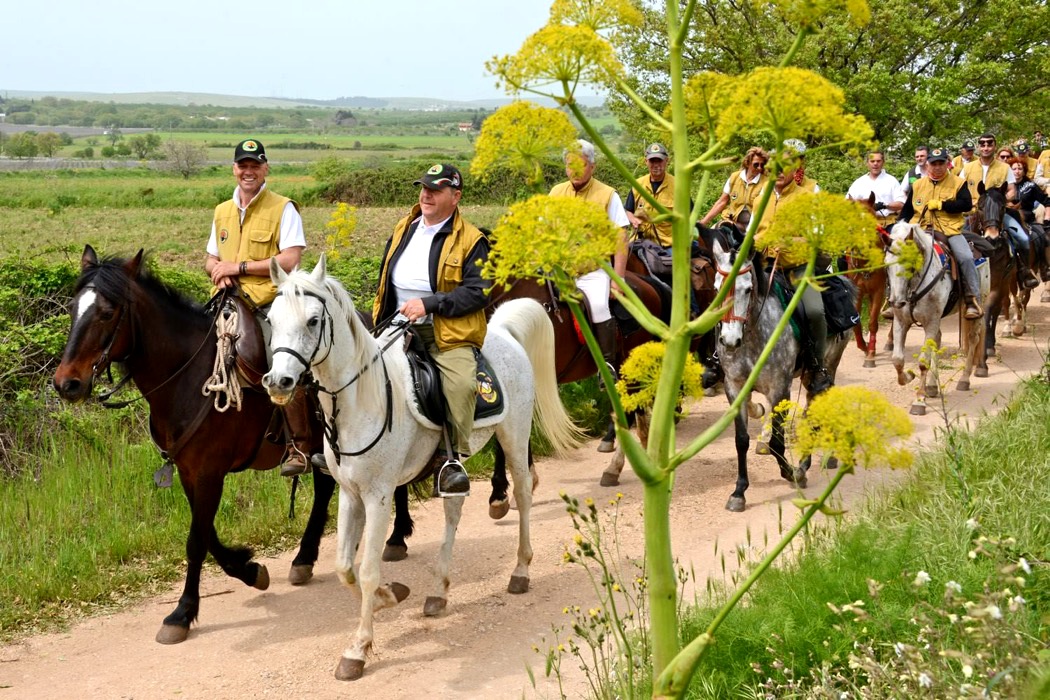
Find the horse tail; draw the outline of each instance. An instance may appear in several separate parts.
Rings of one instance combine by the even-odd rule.
[[[533,368],[535,392],[534,419],[550,442],[555,453],[562,454],[576,447],[585,439],[585,435],[568,414],[559,396],[556,372],[553,327],[543,307],[533,299],[522,298],[506,301],[496,309],[490,321],[490,326],[502,328],[523,347]]]

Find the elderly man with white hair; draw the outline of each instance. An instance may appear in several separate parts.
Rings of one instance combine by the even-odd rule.
[[[621,231],[619,243],[613,257],[613,268],[621,278],[626,274],[627,252],[627,240],[626,231],[630,223],[619,195],[612,187],[592,177],[595,167],[595,147],[590,142],[580,139],[578,143],[579,148],[565,153],[566,173],[568,180],[555,186],[549,194],[553,197],[576,197],[600,206],[610,219]],[[615,373],[617,366],[616,341],[616,326],[609,307],[609,298],[612,288],[612,280],[606,272],[599,268],[576,279],[577,286],[585,296],[596,338],[606,362]]]

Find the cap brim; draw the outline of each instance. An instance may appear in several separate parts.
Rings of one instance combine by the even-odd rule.
[[[235,162],[240,162],[246,160],[254,160],[261,163],[266,163],[267,161],[265,155],[251,154],[245,154],[238,158],[235,158]]]
[[[939,157],[935,158],[928,158],[927,162],[929,163],[942,162],[947,162],[949,158],[943,157]]]
[[[665,160],[669,159],[667,155],[656,153],[658,154],[651,154],[646,157],[646,160]]]

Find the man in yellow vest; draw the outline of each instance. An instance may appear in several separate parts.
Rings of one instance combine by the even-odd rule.
[[[631,225],[619,196],[612,187],[593,178],[596,155],[594,145],[580,138],[577,150],[568,151],[565,155],[567,181],[556,185],[550,192],[551,197],[575,197],[592,203],[603,210],[615,226],[621,230],[620,240],[613,257],[613,269],[622,279],[626,273],[627,253],[626,229]],[[611,277],[600,268],[583,275],[576,280],[577,286],[585,296],[593,325],[596,339],[606,362],[615,373],[617,366],[616,341],[616,324],[609,307],[609,296],[613,289]]]
[[[968,140],[961,144],[961,153],[952,159],[951,171],[955,174],[960,175],[964,167],[969,163],[976,160],[974,141]]]
[[[978,138],[978,159],[965,166],[962,174],[970,190],[972,203],[976,206],[978,201],[978,185],[983,181],[986,191],[1006,185],[1006,202],[1013,202],[1017,201],[1016,179],[1013,172],[1006,161],[997,158],[996,138],[993,134],[987,133]],[[1018,279],[1021,285],[1028,289],[1038,286],[1039,282],[1028,266],[1029,251],[1031,246],[1030,239],[1018,220],[1008,210],[1004,217],[1004,226],[1014,246],[1018,268]],[[998,238],[1000,231],[997,226],[986,226],[984,233],[989,238]]]
[[[424,343],[440,372],[442,387],[448,409],[448,426],[454,454],[447,454],[441,449],[435,457],[438,496],[461,497],[469,494],[470,482],[461,461],[471,454],[470,437],[473,430],[477,388],[477,355],[485,340],[487,325],[484,309],[489,300],[486,291],[491,283],[481,277],[481,268],[491,248],[486,236],[463,217],[458,207],[462,194],[462,176],[456,166],[436,163],[413,184],[420,187],[418,202],[408,215],[397,223],[384,251],[378,289],[373,308],[373,319],[377,324],[399,313],[413,323],[412,330]]]
[[[654,221],[656,214],[649,202],[632,188],[624,207],[628,219],[637,232],[639,238],[650,240],[665,248],[670,248],[672,244],[672,224],[671,220]],[[669,155],[667,150],[662,144],[654,143],[646,148],[645,156],[649,174],[639,180],[639,185],[661,204],[669,210],[673,209],[674,199],[674,176],[667,173],[667,168]]]
[[[263,143],[254,139],[247,139],[236,145],[232,170],[236,183],[232,198],[218,205],[215,209],[207,250],[205,269],[211,279],[214,292],[235,285],[244,299],[258,312],[267,339],[269,334],[264,312],[276,295],[276,289],[269,276],[270,259],[274,258],[286,272],[299,265],[306,242],[297,203],[266,188],[269,166]],[[309,461],[311,437],[308,408],[304,391],[300,388],[283,410],[291,439],[288,455],[280,470],[282,475],[293,476],[311,471]]]
[[[944,148],[934,148],[928,154],[926,174],[914,183],[901,215],[901,220],[937,230],[945,234],[963,280],[965,304],[964,316],[968,319],[979,319],[983,314],[977,300],[979,289],[975,263],[968,243],[962,234],[966,216],[973,207],[970,189],[964,179],[948,171],[948,154]]]

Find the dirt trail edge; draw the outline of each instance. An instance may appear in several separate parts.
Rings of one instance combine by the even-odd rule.
[[[434,501],[414,507],[417,524],[407,561],[383,565],[383,581],[398,580],[411,587],[412,595],[397,608],[378,613],[375,625],[375,651],[360,682],[335,681],[333,671],[350,636],[359,604],[352,593],[337,582],[334,572],[334,535],[324,539],[314,581],[299,589],[286,583],[292,552],[266,561],[273,581],[269,590],[261,593],[213,571],[203,578],[201,618],[183,644],[165,647],[152,641],[161,621],[177,600],[181,585],[117,614],[83,620],[67,632],[38,636],[0,648],[0,700],[7,698],[285,698],[289,697],[484,698],[558,697],[558,687],[542,678],[542,657],[532,650],[553,625],[565,623],[564,606],[593,604],[591,585],[579,566],[562,564],[562,551],[574,532],[558,494],[563,491],[605,506],[618,490],[623,493],[618,537],[626,557],[639,557],[642,551],[641,488],[628,466],[617,489],[602,489],[597,482],[607,460],[590,442],[564,461],[540,460],[541,481],[533,512],[531,590],[522,596],[506,593],[516,542],[516,511],[497,523],[487,517],[487,484],[476,483],[465,509],[456,542],[448,613],[436,619],[422,616],[443,521],[441,504]],[[673,543],[682,566],[694,569],[701,585],[707,575],[722,577],[714,542],[724,553],[746,545],[748,530],[754,543],[777,536],[778,521],[797,517],[790,500],[795,494],[780,477],[772,457],[752,455],[747,511],[739,515],[723,509],[735,481],[735,453],[731,428],[714,445],[680,469],[672,507]],[[1020,378],[1041,369],[1050,305],[1030,304],[1030,333],[1022,339],[999,339],[1000,359],[990,361],[991,377],[974,380],[972,393],[949,392],[946,398],[950,413],[968,421],[1003,405]],[[863,353],[850,345],[839,373],[840,383],[863,383],[882,392],[906,410],[913,396],[912,386],[898,388],[887,352],[879,350],[877,369],[862,369]],[[679,427],[682,443],[697,435],[725,409],[724,396],[700,401]],[[863,471],[845,481],[841,493],[846,505],[895,478],[885,471]],[[931,444],[945,420],[934,412],[914,419],[917,444]],[[563,664],[570,696],[584,696],[586,687],[571,658]],[[945,322],[945,345],[957,349],[957,324],[954,315]],[[913,328],[906,354],[909,366],[923,335]],[[813,472],[807,493],[815,493],[826,484],[826,476]],[[532,664],[540,687],[535,695],[530,687],[525,667]],[[752,420],[753,439],[761,426]]]

